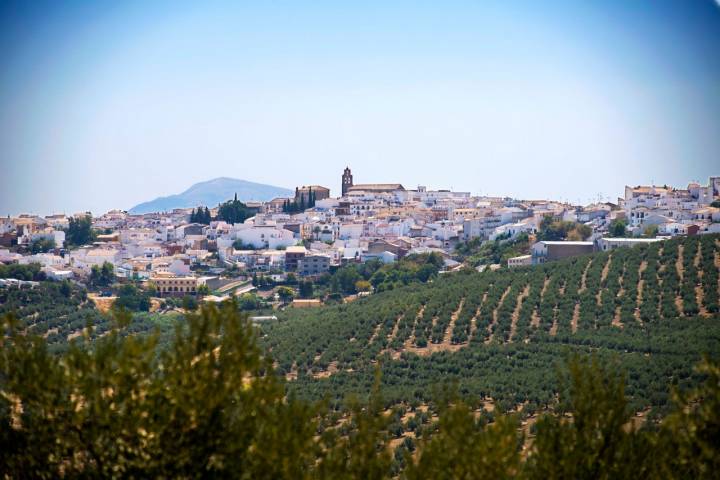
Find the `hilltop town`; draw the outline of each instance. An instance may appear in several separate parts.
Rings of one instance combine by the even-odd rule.
[[[470,192],[405,188],[401,183],[357,184],[349,167],[342,173],[340,195],[333,196],[329,187],[317,185],[297,186],[294,197],[243,203],[235,198],[221,204],[135,215],[117,209],[98,216],[88,214],[36,216],[26,214],[0,219],[0,264],[40,264],[40,274],[49,279],[72,281],[93,287],[99,297],[114,297],[109,285],[131,283],[149,292],[157,299],[185,297],[214,301],[251,294],[270,305],[315,306],[327,301],[370,294],[380,284],[350,277],[340,289],[332,275],[346,265],[386,265],[431,255],[439,273],[471,267],[480,271],[529,266],[570,256],[657,241],[676,236],[720,233],[720,177],[710,177],[707,184],[691,183],[684,188],[668,186],[626,186],[621,199],[582,206],[551,200],[527,200],[504,197],[473,196]],[[2,286],[24,281],[17,278],[4,278]]]

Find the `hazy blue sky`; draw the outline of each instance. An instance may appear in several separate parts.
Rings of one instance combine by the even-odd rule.
[[[549,197],[584,202],[598,195],[617,197],[625,183],[685,183],[720,174],[720,8],[714,0],[508,0],[464,2],[242,2],[52,1],[0,2],[0,214],[29,211],[43,214],[91,209],[95,213],[182,191],[194,183],[223,175],[287,187],[311,183],[324,184],[337,194],[343,167],[351,166],[357,182],[391,182],[528,198]]]

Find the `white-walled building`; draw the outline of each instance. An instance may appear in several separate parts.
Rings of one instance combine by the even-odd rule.
[[[45,267],[52,267],[61,268],[69,264],[69,260],[63,257],[49,253],[38,253],[33,255],[22,256],[18,261],[19,264],[26,264],[37,263]]]
[[[664,240],[663,238],[600,238],[595,241],[597,251],[610,251],[619,248],[625,248],[640,245],[646,245]]]
[[[352,239],[357,239],[361,238],[365,226],[361,223],[346,223],[339,226],[338,238],[343,240]]]
[[[509,268],[513,268],[523,266],[527,266],[532,265],[532,255],[528,254],[510,258],[508,259],[507,264]]]
[[[272,249],[285,248],[296,244],[297,240],[292,232],[276,225],[263,225],[257,226],[244,224],[240,225],[235,224],[233,231],[234,239],[238,240],[247,245],[251,245],[255,248],[267,248]]]
[[[115,266],[121,265],[122,257],[120,251],[112,248],[82,248],[69,253],[70,266],[81,269],[88,274],[93,265],[101,267],[105,261]]]

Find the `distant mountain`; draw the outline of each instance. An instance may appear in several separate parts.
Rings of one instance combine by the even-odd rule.
[[[180,194],[157,198],[151,201],[139,204],[130,209],[130,213],[136,214],[167,211],[177,208],[186,208],[201,206],[215,207],[220,203],[233,198],[236,193],[240,201],[268,201],[276,197],[286,197],[294,195],[294,191],[290,189],[224,177],[211,180],[195,184]]]

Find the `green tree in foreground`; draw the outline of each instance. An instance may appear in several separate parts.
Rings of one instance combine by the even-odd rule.
[[[501,417],[492,424],[488,424],[485,418],[476,419],[474,413],[466,403],[459,401],[454,404],[441,410],[438,433],[423,443],[417,461],[413,462],[409,458],[406,473],[407,480],[431,478],[435,479],[508,478],[516,476],[520,465],[520,452],[518,448],[517,419],[512,416]]]
[[[344,435],[336,429],[329,429],[321,438],[321,454],[314,477],[320,478],[344,480],[357,479],[366,479],[371,480],[389,478],[391,463],[391,455],[386,443],[387,436],[385,430],[388,425],[388,418],[383,415],[382,411],[383,405],[379,390],[380,379],[378,370],[376,374],[375,382],[367,405],[353,398],[350,403],[350,420],[349,427]]]
[[[86,342],[75,345],[60,359],[49,354],[42,338],[22,335],[11,325],[0,350],[0,469],[12,478],[27,477],[56,478],[63,472],[65,477],[139,477],[192,478],[223,476],[242,478],[304,478],[316,456],[314,411],[304,404],[286,399],[284,389],[255,344],[254,332],[247,318],[238,314],[235,305],[228,304],[218,309],[211,306],[188,316],[185,328],[178,327],[173,345],[167,350],[158,353],[156,336],[122,336],[117,328],[90,347]]]
[[[702,386],[684,394],[676,392],[673,399],[677,408],[665,420],[663,425],[668,434],[660,437],[658,444],[659,450],[664,452],[667,456],[659,475],[669,478],[678,476],[678,472],[684,472],[688,478],[717,478],[720,471],[720,365],[706,360],[697,367],[698,371],[706,376],[707,380]]]
[[[528,465],[528,476],[539,479],[554,478],[647,478],[651,470],[649,436],[640,433],[630,425],[632,413],[628,410],[624,390],[624,379],[615,372],[617,368],[601,366],[595,357],[587,362],[577,358],[570,363],[568,385],[564,388],[565,392],[558,415],[543,415],[537,423],[537,433]]]
[[[720,464],[720,366],[707,360],[699,367],[707,382],[692,391],[675,395],[675,408],[662,423],[633,427],[624,392],[624,380],[614,365],[601,365],[596,358],[572,360],[555,410],[540,416],[532,445],[525,443],[515,415],[479,416],[460,399],[452,399],[439,409],[439,421],[432,424],[417,443],[405,440],[400,446],[405,468],[394,471],[388,441],[391,419],[384,414],[378,378],[367,403],[355,401],[339,423],[337,413],[287,396],[281,377],[273,373],[272,360],[263,355],[256,342],[256,331],[234,301],[218,306],[205,306],[177,326],[174,338],[167,348],[159,348],[159,335],[124,335],[129,318],[119,314],[116,328],[92,343],[87,333],[60,356],[49,353],[45,339],[22,331],[12,317],[4,318],[0,338],[0,473],[9,478],[122,478],[199,478],[203,477],[321,479],[440,478],[717,478]]]

